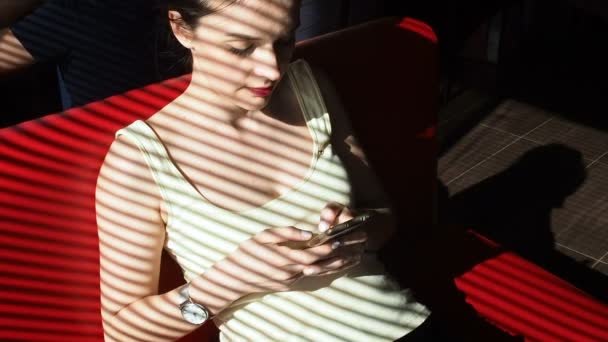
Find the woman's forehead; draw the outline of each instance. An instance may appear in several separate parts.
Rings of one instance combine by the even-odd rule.
[[[299,24],[299,0],[240,0],[214,13],[201,19],[201,25],[214,27],[215,29],[220,28],[224,31],[237,32],[241,34],[253,36],[262,36],[267,35],[271,36],[280,35],[293,29]]]

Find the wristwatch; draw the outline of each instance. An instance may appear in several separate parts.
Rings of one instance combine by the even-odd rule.
[[[207,308],[200,304],[193,302],[189,294],[189,283],[180,289],[180,302],[179,306],[182,316],[184,320],[192,324],[196,325],[200,325],[204,323],[208,320],[212,318],[210,313]]]

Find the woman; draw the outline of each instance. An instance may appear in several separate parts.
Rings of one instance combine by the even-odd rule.
[[[321,245],[304,249],[290,247],[335,224],[350,219],[359,208],[379,208],[385,204],[361,153],[350,135],[348,124],[331,86],[303,60],[290,63],[299,8],[298,0],[170,0],[168,16],[173,34],[192,55],[192,81],[184,93],[146,121],[137,121],[118,132],[101,169],[97,189],[97,211],[101,258],[102,315],[106,341],[173,341],[211,320],[219,327],[221,341],[391,341],[407,334],[425,320],[429,312],[386,276],[374,253],[390,238],[393,228],[390,214],[377,214],[364,228]],[[164,246],[182,268],[187,284],[166,293],[158,293],[160,255]]]

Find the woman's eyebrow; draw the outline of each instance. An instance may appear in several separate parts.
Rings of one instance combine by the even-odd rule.
[[[227,33],[227,36],[230,37],[236,38],[242,40],[247,40],[251,41],[256,40],[260,40],[261,38],[256,37],[238,33]]]
[[[226,36],[233,38],[235,38],[241,40],[253,41],[257,40],[261,40],[262,38],[234,32],[236,33],[227,33]],[[290,27],[288,31],[288,35],[290,35],[294,34],[299,24],[299,22],[298,21],[298,25],[294,25]]]

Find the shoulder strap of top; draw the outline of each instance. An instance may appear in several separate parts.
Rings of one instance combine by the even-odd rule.
[[[124,135],[130,138],[140,150],[146,162],[150,169],[155,181],[159,186],[162,197],[166,200],[168,199],[168,190],[175,188],[175,183],[177,175],[167,150],[151,127],[143,121],[139,120],[126,127],[116,132],[116,137]]]
[[[320,88],[309,65],[305,60],[300,59],[291,63],[288,75],[306,119],[312,127],[316,134],[320,134],[324,138],[318,137],[318,141],[321,146],[328,143],[328,139],[331,135],[331,125],[328,112],[320,90]]]

